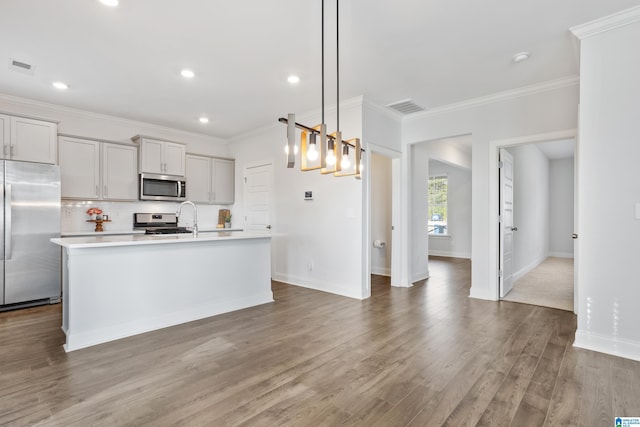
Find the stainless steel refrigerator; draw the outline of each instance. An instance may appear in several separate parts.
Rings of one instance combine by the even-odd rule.
[[[60,178],[59,167],[54,165],[9,161],[0,161],[0,253],[1,257],[0,268],[1,298],[0,311],[30,305],[59,302],[61,295],[61,277],[60,248],[49,241],[52,237],[60,237]]]

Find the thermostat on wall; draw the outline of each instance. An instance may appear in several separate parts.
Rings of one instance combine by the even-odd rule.
[[[304,199],[307,200],[313,200],[313,198],[312,191],[305,191]]]

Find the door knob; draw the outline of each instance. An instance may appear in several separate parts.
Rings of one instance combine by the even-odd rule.
[[[518,228],[516,227],[511,227],[511,231],[518,231]]]
[[[271,225],[267,225],[266,228],[269,230],[272,228]]]
[[[576,239],[578,238],[578,234],[574,233],[572,235],[572,239]]]

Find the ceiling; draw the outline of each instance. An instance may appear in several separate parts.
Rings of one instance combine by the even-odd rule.
[[[302,112],[320,109],[320,1],[283,0],[271,1],[169,0],[121,0],[117,8],[108,8],[96,0],[2,0],[0,23],[0,93],[162,125],[226,139],[270,124],[290,112]],[[578,74],[578,48],[569,28],[637,5],[637,0],[494,0],[474,1],[396,0],[392,2],[361,0],[343,0],[340,4],[340,99],[361,95],[381,106],[408,98],[428,109],[498,92]],[[335,103],[335,1],[326,1],[326,105]],[[35,66],[33,75],[9,69],[11,58]],[[520,50],[532,53],[530,59],[515,65],[510,59]],[[190,68],[197,74],[190,81],[180,76],[181,68]],[[288,74],[298,74],[302,80],[296,86],[286,83]],[[57,80],[66,82],[70,88],[61,92],[50,85]],[[201,114],[210,118],[208,125],[197,122]]]
[[[553,160],[565,159],[570,158],[574,158],[575,142],[572,138],[569,140],[565,140],[553,141],[541,143],[537,143],[536,145],[548,159]]]

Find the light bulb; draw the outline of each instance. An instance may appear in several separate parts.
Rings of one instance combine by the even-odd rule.
[[[333,150],[329,151],[328,152],[326,158],[326,164],[329,166],[334,166],[336,163],[336,158],[334,154]]]
[[[351,164],[348,154],[343,154],[342,159],[340,164],[342,169],[346,169],[349,168]]]
[[[315,143],[310,143],[307,152],[307,159],[311,161],[314,161],[318,159],[319,154]]]

